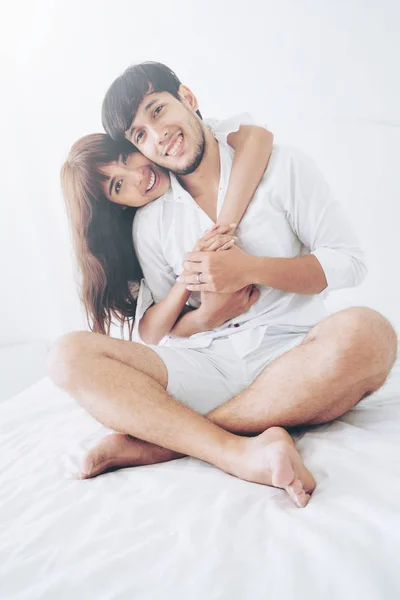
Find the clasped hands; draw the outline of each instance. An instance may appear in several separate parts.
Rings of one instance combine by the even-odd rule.
[[[178,278],[178,282],[185,284],[188,290],[201,292],[201,310],[205,319],[205,325],[209,328],[213,328],[246,312],[255,303],[259,296],[259,291],[251,282],[250,256],[235,245],[236,238],[234,236],[235,226],[213,225],[196,243],[192,252],[188,252],[183,263],[184,271]]]

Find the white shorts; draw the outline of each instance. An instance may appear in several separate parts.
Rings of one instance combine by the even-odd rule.
[[[242,358],[235,349],[230,336],[215,339],[208,347],[195,349],[191,348],[180,348],[169,346],[158,346],[150,345],[149,347],[156,352],[166,365],[168,372],[167,392],[179,401],[189,406],[200,414],[205,414],[222,404],[250,385],[269,363],[302,342],[308,333],[309,328],[291,328],[280,326],[267,327],[259,347]]]

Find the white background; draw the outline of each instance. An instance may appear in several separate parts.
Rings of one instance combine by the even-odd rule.
[[[85,326],[75,284],[69,232],[59,185],[59,170],[73,141],[85,134],[102,130],[100,116],[102,98],[109,85],[129,64],[143,60],[158,60],[170,65],[198,96],[203,116],[224,118],[239,112],[249,111],[257,121],[268,123],[277,140],[299,146],[315,158],[353,222],[366,252],[371,274],[358,289],[331,294],[328,305],[334,309],[351,304],[366,304],[378,309],[400,326],[400,296],[398,279],[400,120],[399,45],[400,4],[394,0],[339,0],[335,2],[298,0],[227,2],[216,0],[197,3],[171,1],[115,2],[97,0],[82,2],[9,2],[2,8],[1,63],[1,247],[0,344],[40,343],[46,348],[62,333]]]

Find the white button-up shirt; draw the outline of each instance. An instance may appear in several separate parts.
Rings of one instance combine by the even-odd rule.
[[[200,348],[208,346],[214,338],[230,335],[236,348],[242,356],[256,349],[261,342],[266,328],[271,325],[285,325],[296,331],[310,328],[326,316],[327,312],[323,299],[328,291],[358,285],[366,274],[364,255],[359,246],[356,235],[341,207],[332,197],[328,185],[312,159],[295,148],[275,145],[266,172],[237,230],[238,244],[248,254],[267,257],[293,258],[311,253],[317,257],[324,271],[328,285],[322,294],[310,295],[291,293],[265,286],[259,286],[260,297],[247,312],[215,329],[183,338],[165,337],[160,343],[176,347]],[[171,173],[171,188],[165,195],[138,210],[133,222],[133,239],[136,252],[144,274],[139,293],[134,332],[134,339],[141,341],[137,331],[140,318],[153,302],[158,302],[166,296],[183,270],[182,264],[186,253],[192,250],[195,243],[214,223]],[[230,175],[234,151],[227,143],[227,135],[243,124],[251,124],[251,118],[246,114],[223,122],[212,122],[211,128],[219,144],[221,166],[217,208],[217,215],[221,210]],[[200,293],[192,293],[190,301],[191,306],[199,306]]]

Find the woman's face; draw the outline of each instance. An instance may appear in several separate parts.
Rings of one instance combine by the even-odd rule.
[[[153,163],[139,152],[132,152],[134,153],[120,155],[117,161],[102,166],[101,170],[109,179],[103,183],[103,189],[107,198],[114,203],[132,207],[139,207],[143,206],[165,194],[169,188],[170,184],[169,176],[166,171]]]

